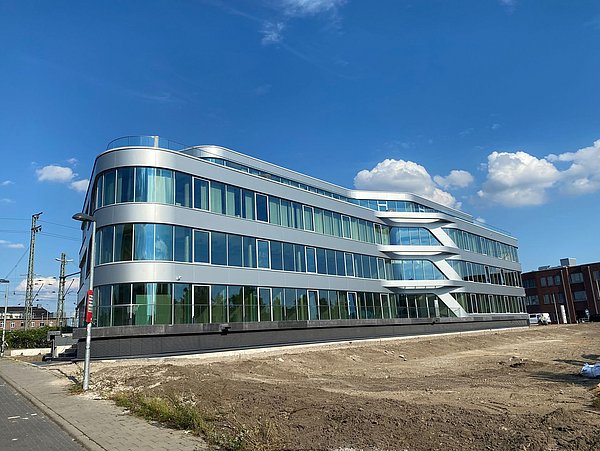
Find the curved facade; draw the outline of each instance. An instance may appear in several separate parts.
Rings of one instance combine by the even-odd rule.
[[[96,160],[83,210],[97,221],[94,275],[94,339],[145,337],[173,335],[195,337],[181,352],[201,349],[209,334],[230,335],[237,331],[275,334],[278,338],[247,342],[248,346],[286,341],[286,333],[293,342],[364,336],[355,332],[337,335],[331,330],[385,325],[387,335],[395,335],[394,327],[429,323],[490,325],[499,321],[522,321],[524,308],[516,239],[473,221],[473,217],[412,194],[348,190],[218,146],[185,147],[153,136],[116,139]],[[88,289],[91,247],[90,223],[84,227],[80,264],[82,271],[81,300]],[[177,352],[176,340],[169,345],[153,344],[161,349],[127,351],[122,354]],[[212,348],[230,347],[228,339],[213,338]],[[108,348],[95,355],[112,355]]]

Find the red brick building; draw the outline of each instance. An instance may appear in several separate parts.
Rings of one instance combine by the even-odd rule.
[[[549,313],[552,320],[555,324],[559,318],[561,324],[566,316],[566,322],[573,323],[585,318],[589,315],[600,314],[600,262],[577,265],[575,259],[567,258],[560,261],[561,265],[554,267],[547,266],[541,267],[536,271],[522,273],[522,279],[526,294],[525,300],[528,313]]]

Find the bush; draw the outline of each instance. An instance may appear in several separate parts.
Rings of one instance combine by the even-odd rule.
[[[48,331],[59,329],[56,327],[41,327],[39,328],[34,328],[26,330],[10,331],[6,331],[6,342],[8,347],[12,349],[41,348],[46,348],[51,346],[50,342],[47,338]]]

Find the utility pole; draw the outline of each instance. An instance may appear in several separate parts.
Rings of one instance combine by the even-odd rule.
[[[60,270],[58,292],[58,297],[56,313],[58,326],[60,330],[63,326],[64,316],[64,309],[65,287],[65,273],[66,259],[66,255],[63,251],[60,258]]]
[[[32,215],[32,223],[31,230],[30,247],[28,268],[26,292],[25,307],[25,329],[29,329],[32,324],[33,283],[34,271],[35,247],[35,237],[36,233],[40,232],[42,228],[41,226],[37,226],[37,220],[43,212],[42,212]]]

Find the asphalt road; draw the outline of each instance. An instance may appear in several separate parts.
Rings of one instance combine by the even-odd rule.
[[[30,450],[59,451],[80,451],[84,449],[76,442],[55,423],[46,416],[30,402],[0,377],[0,450],[13,450],[26,451]]]

